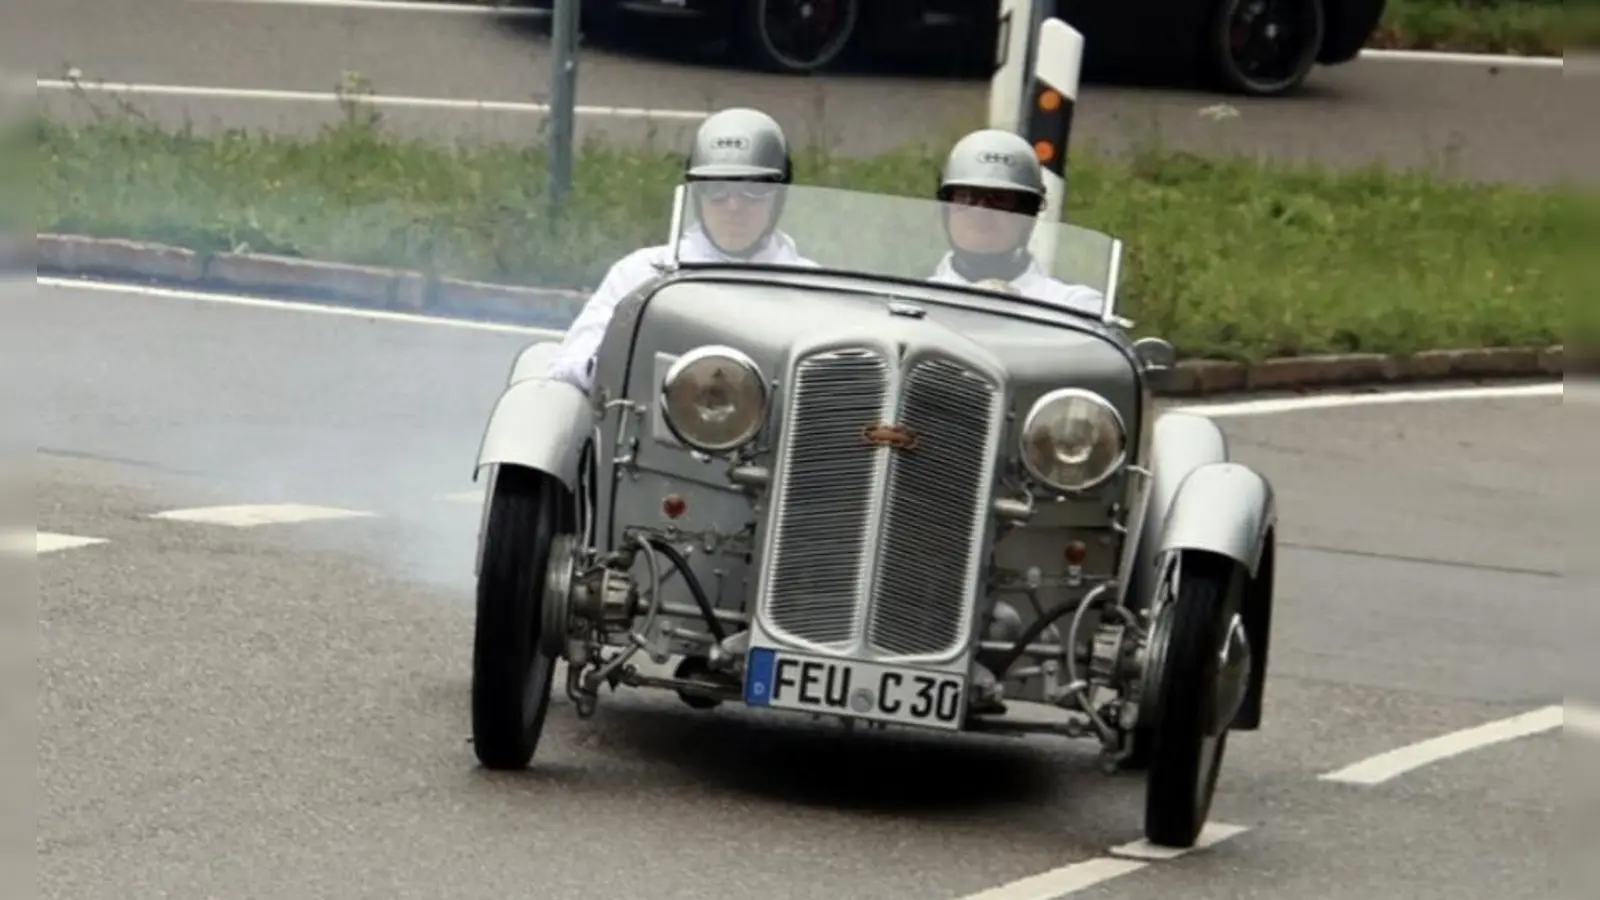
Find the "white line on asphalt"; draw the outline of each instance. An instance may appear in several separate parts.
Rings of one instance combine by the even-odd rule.
[[[38,285],[69,289],[121,293],[325,315],[364,318],[430,326],[526,335],[539,340],[560,340],[563,330],[364,309],[360,308],[195,291],[41,276],[36,279]],[[1216,417],[1266,415],[1306,410],[1386,404],[1560,396],[1565,386],[1562,382],[1517,386],[1425,389],[1378,393],[1327,394],[1304,397],[1277,398],[1234,402],[1175,405],[1171,409]]]
[[[73,91],[78,90],[93,93],[285,102],[309,102],[335,104],[343,101],[380,107],[435,109],[462,111],[528,113],[546,114],[551,110],[548,104],[513,101],[475,100],[429,97],[352,94],[343,97],[333,92],[156,84],[37,78],[36,87],[41,90]],[[582,105],[575,105],[575,115],[636,119],[664,119],[698,121],[708,118],[709,112],[690,110]]]
[[[375,513],[335,508],[287,503],[277,504],[222,506],[174,510],[155,513],[149,517],[156,519],[244,528],[275,524],[296,524],[308,522],[373,517]]]
[[[32,554],[36,556],[56,552],[104,543],[105,539],[54,533],[18,531],[11,531],[0,534],[0,553],[7,556]]]
[[[1563,722],[1563,707],[1555,705],[1448,734],[1383,753],[1338,770],[1320,775],[1318,780],[1366,786],[1377,785],[1427,765],[1501,743],[1533,735],[1561,727]]]
[[[553,11],[547,9],[537,9],[464,2],[410,2],[406,0],[198,0],[203,3],[231,3],[240,5],[301,6],[320,8],[440,13],[471,15],[490,15],[509,18],[550,18]]]
[[[559,340],[565,331],[493,322],[485,322],[304,302],[277,300],[237,295],[57,278],[40,276],[35,281],[42,286],[112,293],[130,293],[160,298],[198,301],[255,308],[413,324],[512,334],[522,334],[544,340]]]
[[[1201,404],[1172,407],[1176,410],[1218,417],[1262,415],[1332,408],[1455,400],[1511,399],[1531,397],[1561,397],[1564,389],[1563,382],[1549,382],[1530,385],[1410,390],[1379,393],[1337,394],[1253,400],[1225,403]]]
[[[1218,823],[1207,823],[1194,848],[1182,850],[1160,848],[1152,853],[1145,842],[1123,845],[1110,851],[1114,855],[1098,857],[1044,872],[963,897],[957,900],[1057,900],[1117,878],[1140,871],[1158,861],[1170,861],[1213,846],[1248,830],[1243,827]],[[1127,855],[1135,858],[1118,858],[1118,854]]]
[[[1411,62],[1508,67],[1561,69],[1566,61],[1564,57],[1498,54],[1483,54],[1430,51],[1407,51],[1372,49],[1364,49],[1359,56],[1363,59],[1377,61]]]

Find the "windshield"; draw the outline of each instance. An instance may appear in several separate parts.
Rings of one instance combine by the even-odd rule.
[[[730,182],[694,182],[680,187],[673,220],[683,238],[677,244],[674,263],[680,267],[735,264],[715,248],[746,246],[761,234],[776,203],[780,203],[778,244],[749,259],[759,265],[794,263],[797,255],[826,269],[905,279],[970,282],[955,271],[976,272],[972,267],[951,268],[952,237],[958,239],[962,248],[977,254],[1009,250],[1025,240],[1037,266],[1033,274],[1013,281],[1008,289],[1001,280],[977,284],[998,294],[1024,294],[1046,301],[1063,296],[1062,286],[1045,287],[1047,276],[1071,286],[1088,286],[1106,297],[1106,305],[1089,310],[1078,303],[1063,306],[1108,320],[1113,316],[1122,247],[1117,239],[1089,228],[989,209],[949,204],[930,198],[882,194],[822,186],[790,185],[779,194],[765,194],[778,186]]]

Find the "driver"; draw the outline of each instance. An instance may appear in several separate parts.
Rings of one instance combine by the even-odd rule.
[[[678,256],[684,262],[722,262],[783,263],[814,268],[818,264],[799,255],[793,239],[776,228],[784,204],[784,186],[792,182],[792,160],[784,132],[772,117],[755,109],[731,108],[709,116],[698,130],[686,162],[686,182],[715,181],[692,191],[695,224],[683,230]],[[588,392],[592,384],[594,357],[618,302],[638,287],[659,274],[659,267],[670,262],[670,245],[662,244],[633,251],[615,263],[569,327],[547,370],[548,377],[569,382]]]
[[[1041,165],[1031,145],[1021,136],[999,129],[984,129],[970,133],[955,144],[947,157],[937,195],[943,206],[944,228],[952,250],[944,256],[929,281],[990,286],[1099,317],[1106,301],[1101,292],[1085,285],[1072,285],[1047,274],[1027,246],[1045,197]]]

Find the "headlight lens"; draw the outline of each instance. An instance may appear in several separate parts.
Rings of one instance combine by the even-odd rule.
[[[1053,488],[1064,491],[1081,491],[1093,488],[1115,474],[1125,460],[1127,441],[1125,426],[1115,408],[1099,394],[1079,389],[1062,389],[1048,393],[1036,402],[1024,422],[1020,447],[1024,465],[1033,476]]]
[[[702,452],[723,452],[740,446],[753,439],[765,421],[767,408],[767,386],[761,371],[750,358],[735,349],[723,346],[697,348],[676,360],[665,376],[662,387],[663,412],[667,424],[680,441]]]

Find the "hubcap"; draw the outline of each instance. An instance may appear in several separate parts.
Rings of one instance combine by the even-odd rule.
[[[1229,26],[1229,45],[1234,64],[1241,74],[1253,80],[1268,84],[1292,78],[1300,66],[1307,49],[1307,43],[1315,32],[1314,23],[1307,21],[1303,5],[1296,0],[1246,0],[1236,9]]]
[[[798,67],[814,65],[835,51],[848,20],[848,0],[767,0],[763,24],[772,49],[788,63]]]

